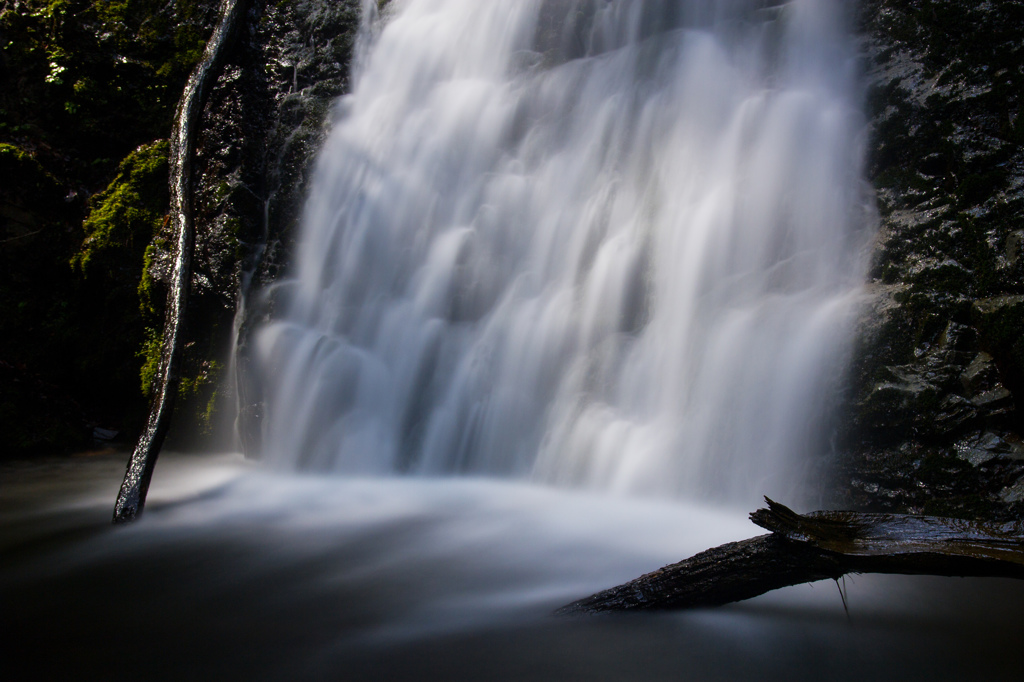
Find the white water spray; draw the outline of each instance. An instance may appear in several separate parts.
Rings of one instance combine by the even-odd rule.
[[[862,278],[867,202],[861,174],[863,126],[852,44],[838,0],[795,0],[783,4],[752,0],[393,0],[380,31],[366,31],[354,91],[339,103],[339,116],[319,163],[284,312],[258,339],[270,391],[265,441],[270,458],[287,465],[343,472],[510,475],[631,493],[697,496],[747,503],[764,493],[792,497],[805,483],[807,463],[826,451],[828,406],[843,372],[850,314]]]

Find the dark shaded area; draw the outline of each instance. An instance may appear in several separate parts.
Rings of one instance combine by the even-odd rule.
[[[144,251],[167,211],[166,142],[161,163],[158,140],[168,137],[174,104],[207,36],[212,2],[187,0],[170,4],[153,0],[96,3],[74,0],[5,2],[0,8],[0,223],[0,360],[16,368],[18,377],[0,376],[0,456],[61,452],[88,446],[97,425],[111,433],[131,431],[145,414],[145,401],[141,400],[138,353],[145,339],[145,311],[140,309],[139,293]],[[47,408],[53,397],[80,405],[83,418]],[[30,387],[41,384],[49,387],[44,394]]]

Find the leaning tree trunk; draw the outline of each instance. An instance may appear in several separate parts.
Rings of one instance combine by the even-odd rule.
[[[176,256],[171,280],[163,334],[161,360],[157,381],[157,390],[151,406],[146,428],[140,436],[130,460],[116,501],[113,518],[114,523],[132,521],[142,511],[157,457],[169,427],[179,383],[186,310],[191,280],[191,263],[194,245],[193,211],[191,194],[192,162],[197,129],[207,94],[229,44],[245,13],[247,0],[222,0],[219,22],[206,46],[203,58],[191,74],[177,109],[172,135],[170,158],[170,208],[176,239]]]
[[[998,525],[944,518],[910,515],[825,511],[801,515],[765,497],[768,507],[751,513],[751,521],[773,532],[743,541],[723,545],[560,608],[557,613],[571,614],[658,609],[680,609],[715,606],[751,598],[778,588],[859,573],[1024,578],[1024,523]]]

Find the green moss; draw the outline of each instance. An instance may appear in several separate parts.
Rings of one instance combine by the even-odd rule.
[[[203,426],[203,435],[212,435],[214,420],[217,410],[218,400],[219,396],[218,391],[214,390],[211,394],[201,417],[201,421]]]
[[[92,263],[113,252],[144,253],[148,244],[163,221],[167,211],[168,193],[167,188],[169,143],[164,139],[136,148],[123,160],[114,179],[104,191],[93,197],[89,214],[82,225],[86,237],[79,252],[72,259],[72,265],[87,274]]]
[[[243,227],[243,223],[241,219],[236,217],[232,217],[225,221],[224,225],[225,231],[234,242],[234,251],[235,259],[240,261],[247,255],[249,246],[243,242],[241,238]]]
[[[137,357],[142,358],[142,366],[140,371],[141,389],[144,396],[150,397],[154,388],[159,373],[162,351],[162,336],[161,331],[152,327],[147,327],[144,332],[145,340],[142,346],[137,353]]]
[[[215,199],[217,202],[221,202],[229,196],[231,192],[231,186],[226,180],[220,182],[217,187],[215,194]]]
[[[178,397],[185,405],[190,407],[203,435],[210,435],[212,431],[214,418],[218,401],[217,386],[220,380],[223,369],[223,364],[217,361],[209,360],[199,364],[194,374],[182,378],[179,385]]]
[[[218,379],[223,367],[222,363],[215,361],[205,361],[201,365],[197,374],[192,377],[182,377],[179,387],[179,397],[186,399],[192,398],[199,394],[205,388],[214,385]]]
[[[142,272],[137,290],[139,299],[140,312],[147,318],[152,318],[156,316],[158,311],[157,302],[155,298],[155,284],[150,272],[156,253],[156,244],[148,244],[144,252],[143,259]]]
[[[48,201],[55,199],[59,188],[59,183],[56,178],[46,171],[38,161],[30,154],[24,150],[12,144],[0,143],[0,177],[13,180],[16,184],[19,192],[23,193],[23,199],[29,202]]]
[[[0,203],[5,205],[0,270],[0,357],[66,392],[81,404],[88,420],[131,431],[145,419],[146,402],[139,399],[139,384],[149,391],[159,367],[163,296],[149,272],[162,247],[148,248],[167,209],[167,143],[151,141],[168,136],[177,100],[213,26],[218,3],[207,0],[22,0],[0,4],[0,189]],[[18,452],[17,431],[33,432],[30,422],[22,418],[8,432]]]
[[[185,368],[185,375],[181,377],[178,387],[178,397],[183,403],[195,405],[196,417],[205,432],[211,425],[216,403],[216,388],[223,370],[223,364],[217,361],[209,360],[201,362],[197,367]],[[146,339],[137,354],[143,361],[140,373],[142,391],[145,396],[151,397],[156,387],[162,358],[163,342],[161,330],[150,326],[146,331]]]

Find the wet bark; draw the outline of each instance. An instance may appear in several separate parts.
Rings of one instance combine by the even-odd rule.
[[[680,609],[717,606],[746,599],[783,587],[827,579],[837,579],[848,573],[879,573],[921,575],[1024,578],[1024,523],[991,524],[927,516],[823,511],[802,515],[766,498],[769,507],[752,512],[751,520],[772,533],[706,550],[688,559],[562,607],[558,614],[575,614],[652,609]]]
[[[201,116],[205,99],[238,26],[245,16],[247,0],[222,0],[219,23],[207,43],[203,58],[190,76],[177,109],[171,142],[170,169],[171,216],[176,237],[176,254],[169,293],[162,343],[162,356],[156,393],[151,405],[147,424],[138,441],[129,462],[115,505],[113,521],[119,523],[133,520],[142,512],[149,485],[158,455],[169,427],[180,378],[180,368],[194,245],[193,209],[191,196],[193,155],[197,133],[196,128]]]

